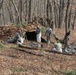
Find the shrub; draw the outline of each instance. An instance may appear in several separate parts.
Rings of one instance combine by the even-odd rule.
[[[0,42],[0,47],[1,49],[5,47],[5,45],[1,43]]]
[[[17,27],[22,28],[26,26],[24,24],[20,22],[20,23],[17,24]]]

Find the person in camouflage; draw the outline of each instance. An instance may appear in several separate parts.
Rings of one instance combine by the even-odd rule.
[[[39,26],[37,26],[36,33],[36,37],[38,44],[39,42],[38,46],[40,49],[41,45],[40,42],[41,44],[41,27]]]
[[[48,46],[50,45],[50,41],[51,37],[53,34],[53,32],[51,28],[49,27],[47,27],[46,30],[45,34]]]

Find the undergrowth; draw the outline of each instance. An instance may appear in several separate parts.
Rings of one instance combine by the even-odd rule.
[[[0,44],[0,49],[5,48],[5,45],[1,43]]]
[[[76,68],[75,70],[69,71],[65,70],[67,71],[57,71],[60,73],[64,75],[76,75]]]
[[[16,26],[20,28],[22,28],[26,26],[26,25],[20,22],[20,24],[19,22]]]

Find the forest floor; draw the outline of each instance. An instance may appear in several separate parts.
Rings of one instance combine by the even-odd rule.
[[[57,53],[51,52],[51,49],[53,46],[51,43],[50,47],[46,47],[48,46],[44,43],[43,44],[43,48],[37,49],[30,47],[31,42],[32,43],[37,43],[33,41],[28,41],[26,42],[25,43],[25,47],[23,48],[18,47],[16,44],[4,44],[4,47],[2,48],[0,48],[0,75],[65,75],[66,72],[72,71],[76,70],[76,55],[68,55]],[[11,35],[16,33],[18,29],[12,27],[11,26],[9,30],[9,27],[2,27],[4,28],[4,32],[2,28],[0,30],[0,38],[1,42],[5,41],[8,37],[9,36],[7,35],[13,36]],[[64,33],[64,29],[56,29],[55,32],[57,36],[61,39],[63,39],[65,31]],[[76,40],[76,30],[72,31],[71,30],[71,34],[69,38],[69,40],[70,38],[69,43],[71,43]],[[54,38],[53,41],[54,43]],[[8,32],[8,35],[7,34]]]

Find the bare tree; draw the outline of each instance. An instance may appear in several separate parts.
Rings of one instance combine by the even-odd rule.
[[[6,2],[6,6],[9,14],[10,23],[14,23],[14,20],[12,10],[10,0],[7,4]]]
[[[20,18],[20,22],[22,22],[22,11],[23,7],[22,4],[22,0],[19,1],[18,10]]]
[[[72,27],[73,31],[75,29],[75,25],[76,17],[76,10],[75,8],[75,13],[73,22]]]
[[[17,25],[20,21],[20,17],[19,12],[14,0],[10,0],[14,7],[16,19],[16,23]]]
[[[32,3],[31,5],[31,0],[29,0],[29,8],[28,17],[28,21],[31,22],[31,7]]]
[[[0,3],[0,8],[1,10],[4,0],[1,0]]]
[[[59,19],[58,28],[61,28],[62,23],[64,15],[64,9],[65,5],[64,7],[65,3],[64,5],[64,0],[60,0],[59,3],[60,1],[59,6]]]
[[[68,16],[70,5],[70,0],[67,0],[66,12],[65,17],[65,34],[67,34],[69,30],[68,27]],[[65,39],[65,43],[64,47],[66,48],[68,44],[68,37],[67,35]]]

